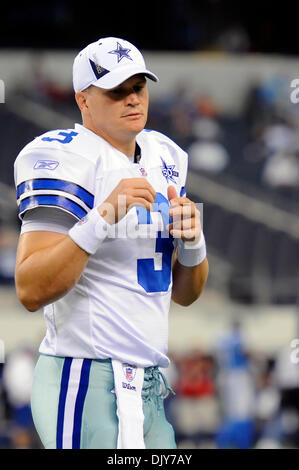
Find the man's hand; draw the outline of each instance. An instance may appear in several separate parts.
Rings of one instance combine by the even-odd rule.
[[[199,240],[201,233],[200,213],[196,207],[195,203],[185,197],[178,197],[174,186],[168,186],[168,198],[170,202],[170,207],[169,214],[172,218],[172,222],[169,226],[170,234],[175,238],[180,238],[184,241],[195,241]]]
[[[149,182],[144,178],[128,178],[126,179],[122,179],[108,197],[98,208],[100,215],[110,224],[114,224],[120,221],[133,206],[142,206],[151,211],[154,202],[156,197],[156,192]]]

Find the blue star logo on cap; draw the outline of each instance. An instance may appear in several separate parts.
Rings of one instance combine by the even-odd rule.
[[[111,54],[116,54],[118,63],[124,58],[126,58],[130,60],[134,60],[130,57],[129,53],[131,50],[132,49],[124,48],[118,41],[117,44],[117,49],[108,52]]]

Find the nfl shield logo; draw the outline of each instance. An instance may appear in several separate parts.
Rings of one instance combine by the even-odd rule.
[[[123,368],[125,376],[128,381],[129,382],[133,381],[134,378],[136,373],[136,367],[135,365],[131,365],[126,363],[123,363]]]
[[[143,168],[139,168],[140,172],[141,172],[142,176],[147,176],[147,173],[145,169]]]

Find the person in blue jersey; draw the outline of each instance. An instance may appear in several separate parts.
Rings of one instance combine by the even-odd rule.
[[[216,443],[219,448],[251,448],[254,442],[255,431],[254,418],[254,379],[251,368],[250,356],[247,350],[246,342],[241,329],[241,322],[236,319],[231,322],[231,330],[222,335],[218,342],[217,357],[219,368],[219,390],[222,403],[223,413],[223,420],[216,434]]]
[[[134,45],[123,39],[110,37],[94,41],[77,54],[73,67],[73,82],[76,101],[82,116],[82,124],[75,123],[74,129],[56,129],[37,137],[23,148],[15,161],[15,179],[20,216],[22,225],[18,248],[15,277],[17,295],[24,306],[33,313],[43,307],[47,330],[39,349],[40,354],[35,370],[31,402],[35,425],[44,447],[52,448],[176,448],[173,428],[165,417],[163,401],[170,389],[159,367],[167,367],[168,315],[171,299],[184,307],[198,299],[209,275],[205,241],[196,204],[186,197],[187,154],[169,138],[158,132],[145,129],[149,103],[147,78],[157,82],[158,77],[146,68],[143,56]]]

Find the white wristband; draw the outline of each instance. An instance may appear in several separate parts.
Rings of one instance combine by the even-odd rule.
[[[90,254],[94,254],[97,250],[108,234],[108,225],[104,219],[100,215],[97,208],[93,208],[89,213],[78,222],[69,230],[68,234],[77,245],[85,251]]]
[[[206,244],[204,235],[202,230],[199,240],[195,242],[185,242],[179,238],[178,243],[178,259],[179,263],[183,265],[188,267],[192,267],[198,265],[202,263],[206,256]]]

